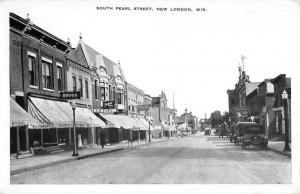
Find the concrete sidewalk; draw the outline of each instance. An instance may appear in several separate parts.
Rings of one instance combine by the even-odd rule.
[[[285,142],[283,141],[273,141],[269,140],[268,145],[268,149],[272,151],[286,156],[291,158],[291,152],[287,152],[283,151],[285,146]],[[291,143],[289,144],[290,146],[291,149]]]
[[[117,144],[112,145],[108,146],[105,146],[105,148],[101,148],[101,146],[79,149],[78,152],[79,156],[73,158],[72,155],[73,151],[66,151],[58,153],[49,154],[45,155],[35,156],[19,159],[10,159],[10,176],[14,175],[29,171],[48,167],[63,163],[86,158],[94,156],[99,155],[105,154],[122,150],[131,148],[131,145],[124,141]],[[150,144],[145,141],[136,141],[132,143],[132,147]],[[151,144],[164,141],[168,139],[151,139]]]

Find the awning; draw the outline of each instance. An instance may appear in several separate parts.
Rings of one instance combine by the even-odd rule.
[[[133,129],[138,128],[139,123],[133,118],[125,115],[106,115],[100,114],[107,122],[108,120],[106,127],[114,127],[118,128],[122,127],[126,129]]]
[[[69,103],[60,101],[49,100],[40,98],[29,97],[28,109],[28,113],[33,117],[41,122],[51,124],[53,128],[64,128],[73,126],[73,111]],[[92,112],[85,108],[76,107],[75,112],[75,126],[80,127],[100,127],[105,125],[105,123],[95,116]]]
[[[140,122],[142,122],[145,127],[146,125],[146,130],[149,130],[149,122],[145,119],[140,117],[138,118]],[[150,123],[150,129],[151,131],[155,129],[154,128]]]
[[[170,131],[177,131],[177,129],[173,126],[170,125],[169,128]]]
[[[128,100],[128,105],[132,106],[136,106],[138,105],[134,102],[130,100]]]
[[[10,99],[10,127],[24,126],[28,126],[28,128],[32,128],[47,127],[46,125],[41,123],[28,114],[23,108],[19,105],[11,98]]]

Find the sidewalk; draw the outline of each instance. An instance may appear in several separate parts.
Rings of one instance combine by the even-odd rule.
[[[269,140],[268,145],[268,149],[272,151],[286,156],[291,158],[291,152],[287,152],[283,151],[285,146],[285,142],[283,141],[273,141]],[[291,143],[289,144],[290,146],[291,149]]]
[[[127,141],[123,141],[118,144],[111,145],[104,148],[100,146],[88,148],[79,149],[78,152],[79,156],[73,158],[72,155],[73,151],[66,151],[58,153],[49,154],[45,155],[35,156],[19,159],[10,159],[10,176],[25,172],[48,167],[72,161],[86,158],[94,156],[99,155],[105,154],[122,150],[131,148],[131,146]],[[132,147],[150,144],[145,141],[136,141],[132,143]],[[151,144],[153,143],[165,141],[167,139],[151,139]]]

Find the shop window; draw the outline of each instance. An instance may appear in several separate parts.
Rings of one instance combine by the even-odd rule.
[[[52,61],[47,59],[42,59],[42,78],[43,88],[49,89],[53,89],[53,72]]]
[[[73,87],[73,91],[77,91],[76,77],[77,76],[72,76]]]
[[[35,86],[36,86],[36,60],[35,56],[31,55],[33,54],[29,55],[28,53],[28,60],[29,76],[29,84]]]
[[[83,95],[83,82],[82,78],[79,78],[79,86],[80,96],[82,99]]]
[[[58,91],[62,91],[63,89],[62,74],[62,66],[57,66],[57,73],[58,87]]]
[[[89,91],[88,80],[85,80],[85,87],[86,99],[89,99]]]

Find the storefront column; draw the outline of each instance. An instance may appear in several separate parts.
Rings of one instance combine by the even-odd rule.
[[[72,135],[71,128],[69,128],[69,144],[72,143]]]
[[[16,127],[16,132],[17,146],[17,157],[19,155],[20,151],[20,141],[19,130],[19,126]]]
[[[140,130],[138,130],[138,144],[140,140]]]
[[[95,127],[92,127],[91,130],[92,144],[94,147],[95,143]]]
[[[58,128],[56,128],[56,139],[57,145],[59,143],[58,132]]]
[[[28,128],[26,125],[25,129],[26,141],[26,150],[29,151],[29,137]]]
[[[44,143],[43,134],[43,129],[41,129],[41,147],[44,147]]]

